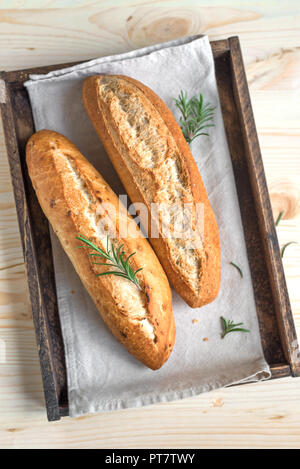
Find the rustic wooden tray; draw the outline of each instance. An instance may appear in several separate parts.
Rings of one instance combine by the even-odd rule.
[[[225,125],[233,166],[254,289],[261,336],[265,357],[271,368],[273,378],[288,376],[300,376],[300,362],[296,336],[273,217],[264,172],[238,37],[233,37],[226,40],[211,42],[215,63],[217,80]],[[26,266],[36,335],[40,358],[48,418],[50,420],[57,420],[68,415],[67,381],[63,342],[59,318],[51,247],[48,224],[38,203],[28,176],[25,160],[25,146],[28,139],[35,131],[28,94],[23,85],[30,73],[46,73],[54,69],[58,69],[74,64],[62,64],[26,70],[0,73],[0,92],[2,87],[1,109],[6,142]]]

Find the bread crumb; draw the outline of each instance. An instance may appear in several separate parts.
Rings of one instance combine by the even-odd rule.
[[[194,324],[198,323],[198,319],[193,319],[192,322]]]
[[[213,406],[214,408],[221,407],[225,404],[224,403],[222,399],[221,398],[217,398],[214,402],[213,400]]]
[[[210,340],[206,337],[204,338],[203,339],[204,342],[208,342]]]

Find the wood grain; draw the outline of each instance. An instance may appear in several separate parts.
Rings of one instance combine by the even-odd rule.
[[[46,420],[40,372],[23,263],[22,252],[2,131],[0,131],[0,339],[6,340],[7,364],[0,363],[0,447],[90,447],[226,447],[300,447],[300,379],[287,379],[225,389],[176,403],[159,405],[146,409],[103,414],[49,424]],[[197,26],[190,32],[207,32],[212,40],[239,34],[250,87],[250,91],[267,179],[276,216],[278,209],[278,193],[285,204],[297,207],[289,212],[277,228],[280,244],[293,240],[299,243],[287,248],[284,259],[285,272],[296,326],[300,334],[300,296],[299,289],[300,241],[300,226],[296,192],[300,182],[300,121],[299,106],[300,30],[299,25],[300,7],[298,1],[280,2],[273,1],[243,2],[225,0],[209,2],[211,9],[223,8],[228,11],[228,21],[225,25],[219,15],[217,24],[201,29]],[[69,2],[50,1],[30,1],[25,3],[30,9],[24,9],[24,2],[1,1],[0,16],[0,62],[3,69],[10,70],[52,63],[81,60],[138,47],[128,38],[126,21],[130,16],[134,18],[142,4],[153,11],[155,19],[159,20],[162,8],[168,9],[168,2],[116,2],[113,9],[109,3],[83,0],[76,2],[77,8],[68,8]],[[186,11],[195,9],[195,17],[203,15],[193,1],[173,2],[170,11],[179,10],[180,16],[191,24],[191,17]],[[160,24],[171,31],[174,38],[182,33],[175,23],[165,21]],[[106,24],[91,23],[88,18],[102,13]],[[140,31],[130,35],[140,39]],[[255,14],[246,18],[245,11]],[[207,19],[214,16],[213,9]],[[234,9],[237,17],[231,16]]]
[[[299,374],[298,348],[283,271],[270,202],[268,195],[256,130],[252,111],[238,37],[232,37],[227,40],[211,41],[215,63],[216,77],[238,195],[253,286],[264,354],[270,366],[273,378]],[[1,106],[6,144],[23,247],[37,341],[41,365],[48,420],[53,421],[68,415],[66,366],[58,311],[48,224],[35,196],[25,162],[25,146],[34,129],[30,103],[23,84],[28,78],[30,73],[45,73],[64,65],[56,65],[22,71],[0,72],[0,78],[5,82],[4,93],[5,99]]]

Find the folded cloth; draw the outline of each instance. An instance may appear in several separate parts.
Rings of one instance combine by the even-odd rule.
[[[192,309],[173,291],[173,306],[177,329],[176,341],[173,353],[167,363],[159,371],[152,371],[135,360],[114,338],[103,322],[97,310],[63,251],[55,235],[51,232],[59,310],[66,355],[70,416],[78,416],[86,413],[140,406],[184,398],[234,383],[266,379],[270,377],[270,371],[262,350],[252,286],[234,177],[224,129],[214,70],[214,61],[207,36],[194,36],[119,55],[102,58],[44,75],[31,75],[30,80],[25,83],[30,97],[36,129],[48,129],[60,132],[73,141],[117,193],[124,194],[124,190],[84,110],[81,99],[81,89],[83,81],[87,76],[98,74],[121,74],[131,76],[153,89],[165,102],[178,120],[180,115],[173,101],[185,89],[190,97],[203,93],[204,101],[216,106],[214,118],[215,126],[209,129],[209,136],[201,136],[193,142],[192,149],[218,223],[221,241],[222,263],[221,289],[218,297],[213,303],[198,309]],[[222,339],[221,316],[244,324],[250,333],[233,332]],[[234,262],[242,268],[243,279],[230,263]]]

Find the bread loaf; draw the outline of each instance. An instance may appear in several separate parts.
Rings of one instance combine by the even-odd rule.
[[[220,246],[217,223],[198,169],[190,150],[174,117],[162,100],[150,89],[134,79],[124,76],[100,75],[87,78],[84,82],[82,94],[85,108],[132,202],[146,204],[150,218],[151,203],[160,205],[182,203],[192,206],[191,224],[193,228],[194,245],[187,239],[178,239],[174,233],[176,217],[163,209],[158,213],[159,237],[150,233],[149,237],[153,247],[175,289],[191,307],[199,307],[214,300],[218,293],[220,282]],[[198,227],[196,207],[200,205],[203,209],[203,231]],[[162,231],[162,223],[169,224],[170,230],[166,237]]]
[[[170,355],[175,339],[175,326],[172,312],[171,293],[167,278],[155,254],[124,206],[119,209],[119,199],[95,169],[69,140],[56,132],[43,130],[33,135],[28,141],[26,149],[26,157],[30,178],[41,206],[82,281],[96,305],[104,321],[117,339],[133,355],[151,369],[159,369]],[[125,278],[111,274],[103,276],[97,274],[114,270],[106,259],[90,257],[91,250],[76,238],[80,233],[100,248],[106,250],[107,233],[109,237],[109,244],[117,250],[122,244],[125,257],[136,252],[130,259],[130,265],[134,271],[143,268],[136,275],[139,287]],[[120,226],[121,222],[127,226],[128,234],[126,238],[120,237]],[[108,207],[115,208],[114,218],[110,212]],[[94,264],[95,259],[105,265]],[[112,232],[115,220],[115,233]],[[86,247],[77,250],[82,244]]]

